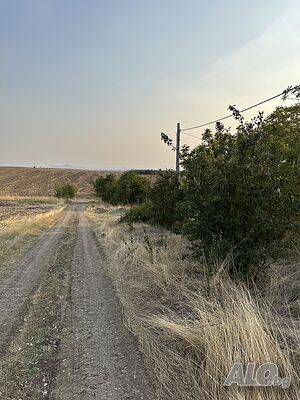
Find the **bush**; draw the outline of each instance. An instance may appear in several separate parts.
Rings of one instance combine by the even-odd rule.
[[[108,202],[113,202],[114,198],[114,194],[116,189],[116,179],[114,175],[113,174],[109,174],[109,175],[97,177],[94,182],[94,188],[97,195],[102,198],[103,201]]]
[[[183,216],[179,208],[180,203],[182,200],[182,191],[180,187],[180,182],[177,174],[173,171],[169,170],[170,171],[161,171],[151,190],[150,199],[153,206],[152,217],[152,221],[157,224],[169,229],[178,230],[183,218]]]
[[[137,204],[142,203],[148,198],[150,190],[150,181],[146,178],[139,175],[132,171],[130,171],[121,175],[120,179],[116,179],[114,175],[100,176],[95,180],[94,185],[95,191],[98,196],[102,198],[102,200],[113,204]]]
[[[148,197],[150,190],[150,183],[148,179],[139,175],[132,171],[130,171],[121,175],[116,184],[115,195],[115,201],[120,204],[136,204],[144,202]]]
[[[73,185],[69,184],[59,185],[55,190],[55,197],[60,198],[67,200],[72,199],[75,197],[77,191],[75,187]]]
[[[152,221],[153,213],[153,207],[151,203],[152,202],[147,201],[147,202],[137,205],[131,207],[124,215],[121,220],[130,224],[134,223],[135,222],[143,222],[143,223]]]
[[[178,176],[174,171],[169,170],[167,171],[160,171],[155,182],[150,191],[149,200],[145,203],[139,206],[135,206],[128,210],[122,220],[130,223],[135,222],[149,222],[155,225],[159,225],[177,232],[182,224],[183,215],[180,211],[180,206],[182,199],[182,193]]]
[[[186,151],[183,155],[186,220],[184,226],[185,231],[195,244],[196,250],[204,253],[208,258],[212,251],[224,259],[232,251],[234,264],[230,273],[237,273],[248,279],[255,276],[284,236],[288,229],[294,229],[299,213],[299,192],[300,106],[279,108],[264,121],[261,114],[250,123],[246,123],[235,108],[233,111],[240,124],[233,135],[219,123],[214,134],[208,130],[204,133],[202,144],[190,152]]]

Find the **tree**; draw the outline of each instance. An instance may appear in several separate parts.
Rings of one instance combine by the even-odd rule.
[[[144,202],[147,198],[149,194],[150,190],[150,180],[137,174],[133,171],[129,171],[121,175],[121,177],[117,180],[115,189],[114,198],[114,202],[125,204],[136,204]]]
[[[114,175],[113,174],[109,174],[109,175],[97,177],[95,181],[94,182],[94,188],[97,195],[102,198],[103,201],[108,202],[113,202],[115,192],[116,188],[116,179]]]
[[[284,236],[288,229],[294,229],[299,215],[299,201],[300,107],[296,106],[279,108],[263,121],[262,113],[249,123],[245,122],[237,109],[231,108],[239,124],[234,135],[219,122],[214,133],[209,130],[204,132],[202,144],[190,152],[185,152],[183,157],[184,177],[184,189],[186,217],[184,230],[195,244],[197,249],[209,257],[213,249],[218,256],[225,257],[230,251],[233,255],[234,265],[230,272],[240,274],[247,279],[256,275],[260,268],[272,253],[275,246]]]
[[[170,171],[161,171],[158,176],[151,189],[150,198],[152,206],[152,216],[151,218],[154,223],[170,229],[178,229],[182,221],[182,214],[180,211],[180,205],[182,200],[182,192],[177,174],[173,171],[169,170]]]
[[[55,190],[55,197],[60,198],[67,200],[72,199],[75,197],[77,191],[75,187],[73,185],[69,184],[65,184],[63,185],[57,186]]]
[[[119,179],[116,179],[114,175],[110,174],[106,176],[100,176],[95,180],[94,185],[95,191],[98,196],[102,198],[103,201],[109,202],[113,204],[136,204],[143,203],[147,198],[149,194],[150,190],[150,181],[146,178],[139,175],[133,171],[128,171],[130,172],[123,173]]]

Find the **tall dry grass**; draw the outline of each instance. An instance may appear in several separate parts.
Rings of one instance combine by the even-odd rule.
[[[272,274],[267,277],[260,290],[256,288],[248,289],[242,284],[232,282],[226,274],[226,265],[220,265],[218,274],[212,278],[207,279],[206,266],[190,260],[188,244],[182,237],[167,233],[152,227],[144,227],[139,224],[130,229],[126,225],[88,213],[97,225],[96,232],[106,251],[109,270],[124,308],[129,327],[138,337],[149,371],[155,376],[154,383],[158,399],[195,400],[205,399],[244,400],[273,400],[286,399],[295,400],[300,398],[298,382],[300,352],[299,324],[300,308],[299,302],[300,286],[299,265],[273,266]],[[254,362],[258,365],[267,362],[274,362],[279,366],[281,377],[292,376],[292,386],[287,390],[272,387],[264,388],[244,388],[233,386],[226,388],[223,383],[234,362]],[[293,281],[294,296],[288,296]]]
[[[26,216],[18,218],[8,218],[0,223],[0,238],[7,237],[13,237],[19,234],[26,234],[30,233],[33,234],[37,233],[45,226],[46,226],[58,217],[66,206],[65,204],[60,207],[52,210],[48,212],[39,213],[31,216]]]
[[[47,212],[41,213],[30,216],[23,216],[25,217],[7,219],[0,222],[0,273],[5,272],[14,263],[15,263],[30,246],[35,239],[44,231],[54,224],[62,214],[65,207],[65,205]]]
[[[0,201],[7,201],[26,202],[34,202],[43,203],[56,204],[60,201],[59,200],[53,196],[52,197],[48,196],[29,196],[11,195],[0,195]]]

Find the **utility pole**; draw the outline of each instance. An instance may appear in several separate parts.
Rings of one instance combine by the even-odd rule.
[[[177,123],[176,140],[176,173],[179,174],[180,170],[180,135],[181,131],[180,127],[180,123]]]

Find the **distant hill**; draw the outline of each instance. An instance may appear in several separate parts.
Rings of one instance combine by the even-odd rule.
[[[92,185],[93,180],[98,176],[102,174],[112,173],[110,172],[102,171],[98,172],[94,171],[73,169],[39,168],[11,167],[0,167],[0,195],[33,196],[52,196],[56,186],[63,183],[71,183],[78,189],[78,197],[89,197],[94,196],[94,193]],[[112,172],[118,176],[121,172]]]

